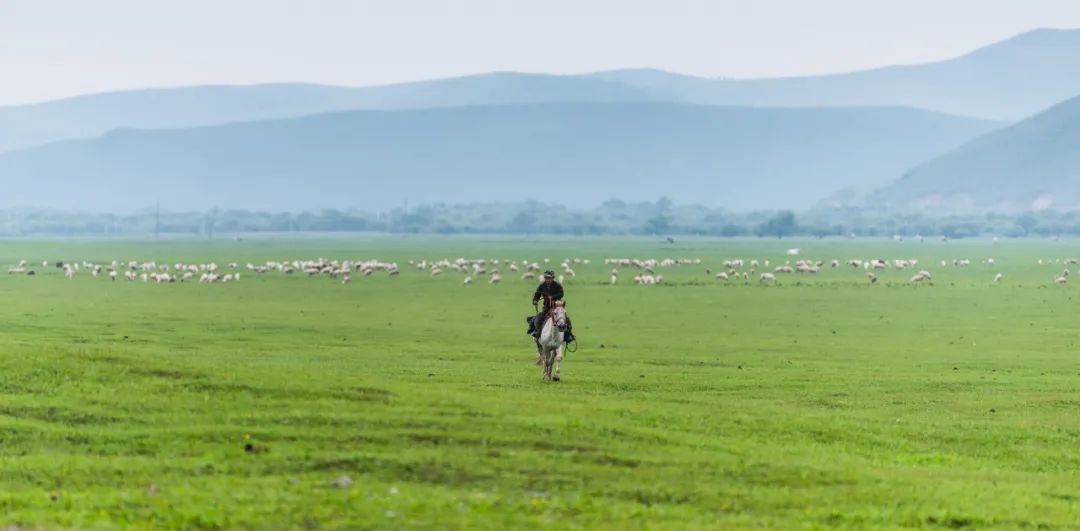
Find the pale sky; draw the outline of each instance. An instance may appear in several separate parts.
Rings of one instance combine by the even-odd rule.
[[[108,90],[215,83],[239,84],[290,81],[351,85],[381,84],[503,70],[554,73],[576,73],[627,67],[652,67],[707,77],[764,77],[839,72],[892,64],[927,62],[956,56],[978,47],[1037,27],[1080,28],[1080,0],[385,0],[0,0],[0,106]]]

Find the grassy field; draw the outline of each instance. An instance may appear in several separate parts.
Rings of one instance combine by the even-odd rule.
[[[0,263],[37,262],[38,276],[0,275],[0,524],[20,527],[483,528],[531,527],[680,528],[751,527],[1080,527],[1080,286],[1052,284],[1065,265],[1035,263],[1080,255],[1077,242],[692,240],[671,245],[642,239],[417,238],[345,236],[304,239],[254,238],[239,241],[7,240],[0,243]],[[566,358],[561,384],[542,383],[523,324],[533,286],[505,270],[502,285],[464,284],[458,272],[434,278],[407,266],[408,260],[449,258],[558,259],[574,256],[592,259],[566,287],[581,348]],[[114,282],[83,273],[71,280],[40,261],[127,260],[253,262],[320,257],[393,260],[402,265],[401,276],[355,277],[349,286],[325,277],[246,274],[240,282],[214,285]],[[781,275],[778,284],[719,283],[703,271],[727,258],[785,260],[784,249],[796,246],[813,259],[917,258],[934,276],[930,286],[907,283],[913,271],[885,271],[872,287],[861,269],[827,268],[817,276]],[[608,286],[607,257],[700,257],[704,264],[665,268],[663,285],[634,286],[625,267],[621,285]],[[973,260],[967,269],[939,265],[957,258]]]

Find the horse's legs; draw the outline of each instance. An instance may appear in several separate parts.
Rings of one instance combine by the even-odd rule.
[[[552,351],[545,348],[545,352],[543,353],[544,365],[544,381],[552,381],[552,364],[554,356],[552,355]]]
[[[554,370],[553,381],[560,381],[561,362],[563,359],[563,347],[561,346],[555,350],[554,363]]]

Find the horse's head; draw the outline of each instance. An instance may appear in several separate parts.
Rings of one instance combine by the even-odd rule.
[[[561,331],[565,331],[567,327],[567,316],[565,308],[565,301],[556,301],[551,310],[551,315],[555,326]]]

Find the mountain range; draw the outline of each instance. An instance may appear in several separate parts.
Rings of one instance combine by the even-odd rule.
[[[286,209],[328,207],[384,208],[404,201],[514,200],[532,198],[548,183],[569,204],[590,204],[610,198],[653,199],[661,195],[739,210],[806,207],[843,189],[879,189],[868,196],[847,194],[889,208],[1021,209],[1080,205],[1080,198],[1070,194],[1076,100],[1055,105],[1080,93],[1080,30],[1040,29],[944,61],[832,75],[767,79],[708,79],[646,69],[567,75],[496,73],[373,87],[346,87],[304,84],[180,87],[104,93],[28,105],[0,107],[0,184],[7,190],[0,203],[126,210],[167,198],[177,208],[234,207]]]
[[[906,108],[821,108],[793,109],[703,106],[668,103],[590,103],[586,102],[475,106],[395,111],[350,111],[287,119],[170,130],[117,130],[99,138],[65,141],[0,155],[0,179],[7,193],[0,197],[0,206],[17,204],[113,211],[154,204],[159,199],[170,209],[206,208],[214,205],[253,209],[283,209],[333,207],[383,208],[404,202],[464,202],[536,199],[576,206],[594,205],[607,199],[652,200],[662,196],[738,209],[805,208],[837,188],[856,182],[884,183],[908,168],[1001,124]]]
[[[483,75],[373,87],[347,87],[307,84],[272,84],[241,86],[198,86],[103,93],[22,106],[0,107],[0,152],[38,145],[62,139],[95,137],[117,128],[182,128],[294,117],[334,111],[370,109],[383,110],[563,101],[593,101],[602,102],[663,100],[651,95],[649,90],[611,81],[567,76],[508,73],[492,73]]]
[[[945,154],[917,166],[893,183],[874,192],[871,196],[871,203],[894,210],[914,210],[946,212],[977,211],[1016,212],[1051,208],[1063,210],[1080,210],[1080,96],[1057,105],[1028,119],[977,138]]]
[[[857,72],[819,76],[743,80],[707,79],[678,75],[656,70],[628,70],[594,74],[596,78],[623,83],[647,90],[662,97],[703,104],[771,106],[868,106],[891,105],[908,106],[962,115],[1010,121],[1019,120],[1080,93],[1080,30],[1039,29],[974,51],[958,58],[928,64],[892,66]]]
[[[621,70],[580,75],[551,75],[505,72],[372,87],[349,87],[301,84],[183,87],[103,93],[29,105],[0,107],[0,152],[62,139],[98,136],[114,128],[177,128],[291,117],[340,110],[378,109],[382,110],[500,104],[583,101],[661,101],[718,105],[779,106],[907,106],[987,119],[1016,121],[1080,93],[1080,30],[1039,29],[981,48],[956,59],[919,65],[895,66],[835,75],[765,79],[708,79],[649,69]]]

